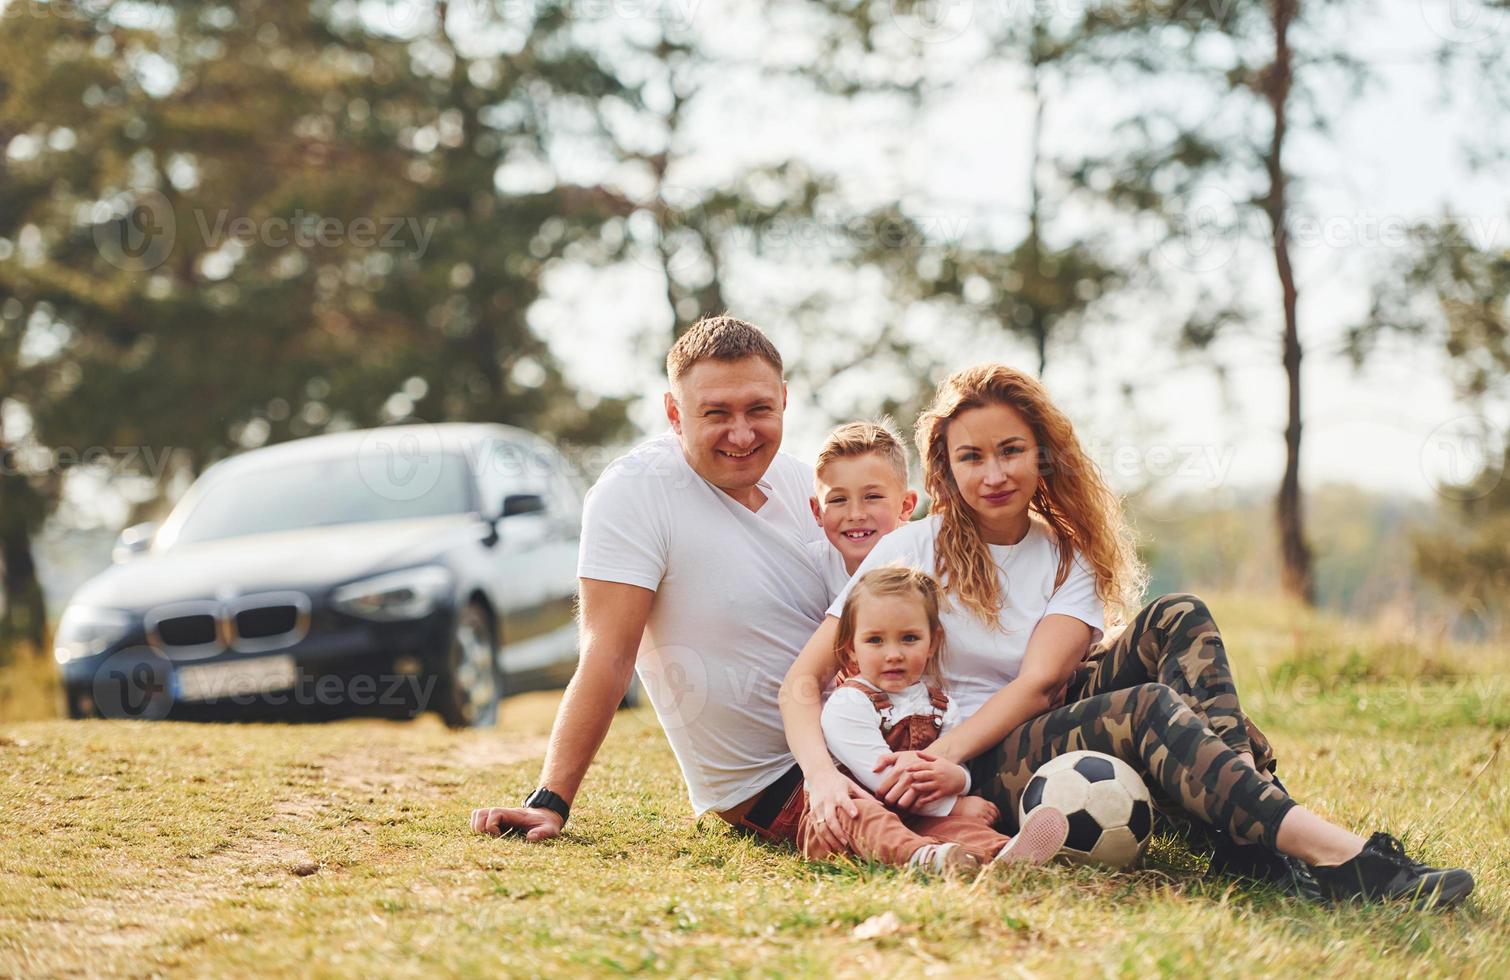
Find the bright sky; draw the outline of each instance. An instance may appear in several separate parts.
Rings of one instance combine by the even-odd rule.
[[[1369,278],[1400,250],[1389,242],[1404,224],[1453,209],[1469,221],[1479,244],[1510,246],[1510,181],[1468,172],[1461,142],[1475,122],[1464,108],[1443,106],[1438,75],[1424,59],[1443,33],[1472,45],[1493,31],[1510,32],[1510,13],[1464,19],[1460,0],[1383,4],[1348,29],[1349,53],[1371,65],[1376,81],[1360,100],[1329,92],[1338,115],[1333,139],[1298,141],[1289,160],[1307,178],[1308,233],[1295,249],[1305,350],[1303,479],[1309,485],[1342,480],[1386,492],[1429,498],[1444,479],[1470,476],[1484,453],[1472,409],[1456,402],[1437,351],[1395,343],[1358,372],[1338,353],[1344,330],[1367,312]],[[1262,246],[1229,254],[1167,255],[1175,273],[1220,292],[1238,289],[1262,312],[1254,328],[1217,350],[1229,378],[1225,400],[1208,362],[1178,356],[1157,338],[1169,336],[1156,304],[1129,302],[1082,344],[1052,349],[1046,381],[1119,484],[1130,489],[1158,476],[1170,492],[1275,485],[1282,471],[1285,386],[1279,358],[1280,319],[1272,261]],[[903,199],[944,233],[980,234],[1018,222],[1025,206],[1028,105],[1005,74],[969,87],[925,118],[881,114],[872,106],[793,101],[780,92],[713,94],[695,139],[699,149],[680,172],[689,180],[787,151],[813,154],[877,200]],[[660,429],[660,366],[669,321],[661,279],[651,268],[630,266],[596,274],[563,269],[535,323],[585,385],[607,394],[644,394],[635,416],[647,429]],[[1096,92],[1097,105],[1051,105],[1045,145],[1062,148],[1098,136],[1093,120],[1119,94]],[[796,341],[752,276],[728,290],[733,312],[757,321],[790,350]],[[830,421],[803,393],[794,391],[786,448],[809,458]],[[715,17],[716,0],[692,8],[713,44],[741,50],[761,25]],[[1003,342],[997,351],[977,344],[948,354],[954,367],[995,356],[1031,368],[1035,361],[1026,346]],[[1130,413],[1119,389],[1128,378],[1145,381]],[[853,301],[864,311],[863,283]],[[1494,418],[1501,433],[1510,419]]]

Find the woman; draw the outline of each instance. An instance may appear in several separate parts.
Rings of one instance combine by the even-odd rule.
[[[882,538],[856,573],[897,561],[938,575],[950,607],[943,620],[948,642],[941,662],[946,686],[968,718],[924,753],[899,753],[878,794],[904,807],[932,798],[945,766],[966,764],[979,791],[1010,817],[1033,771],[1053,756],[1083,748],[1117,756],[1137,768],[1163,803],[1230,837],[1213,864],[1275,882],[1294,881],[1293,869],[1329,899],[1404,897],[1425,908],[1457,904],[1473,889],[1473,877],[1461,869],[1437,870],[1410,860],[1396,840],[1380,832],[1367,841],[1298,805],[1271,774],[1275,764],[1266,740],[1242,713],[1219,632],[1202,602],[1192,595],[1163,596],[1137,613],[1122,632],[1102,642],[1104,609],[1118,622],[1143,587],[1141,572],[1118,501],[1081,447],[1071,424],[1034,378],[1000,364],[965,369],[948,378],[915,428],[933,513]],[[820,694],[838,671],[833,651],[842,593],[785,678],[780,699],[789,743],[804,774],[813,821],[840,847],[860,789],[839,773],[825,748],[819,724]]]

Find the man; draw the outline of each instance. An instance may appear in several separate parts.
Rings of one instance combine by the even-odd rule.
[[[768,837],[791,839],[803,803],[799,771],[787,748],[778,702],[779,683],[800,649],[823,620],[825,587],[806,550],[822,533],[807,511],[813,470],[780,451],[786,395],[781,356],[760,329],[729,316],[703,319],[679,339],[668,354],[665,411],[673,432],[647,441],[609,467],[586,498],[578,571],[581,597],[580,662],[555,719],[538,789],[519,807],[474,810],[471,827],[478,833],[520,832],[531,842],[557,836],[636,667],[679,763],[696,814],[714,813]]]

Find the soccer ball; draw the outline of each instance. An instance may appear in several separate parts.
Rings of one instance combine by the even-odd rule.
[[[1069,834],[1061,853],[1081,863],[1095,863],[1121,869],[1131,867],[1142,854],[1153,829],[1150,792],[1135,770],[1120,759],[1095,751],[1077,751],[1054,757],[1038,769],[1022,794],[1019,811],[1020,824],[1034,808],[1045,804],[1062,811],[1069,820]]]

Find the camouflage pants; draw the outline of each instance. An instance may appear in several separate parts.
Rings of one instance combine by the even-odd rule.
[[[1074,674],[1066,690],[1065,703],[1018,727],[979,761],[992,778],[982,791],[1014,823],[1019,797],[1037,768],[1054,756],[1077,750],[1094,750],[1119,757],[1141,772],[1156,801],[1247,840],[1274,846],[1279,823],[1295,803],[1266,777],[1275,767],[1268,740],[1242,713],[1221,638],[1204,602],[1192,595],[1176,594],[1155,599],[1120,634],[1097,645]],[[1254,753],[1257,772],[1238,757],[1245,750]]]

